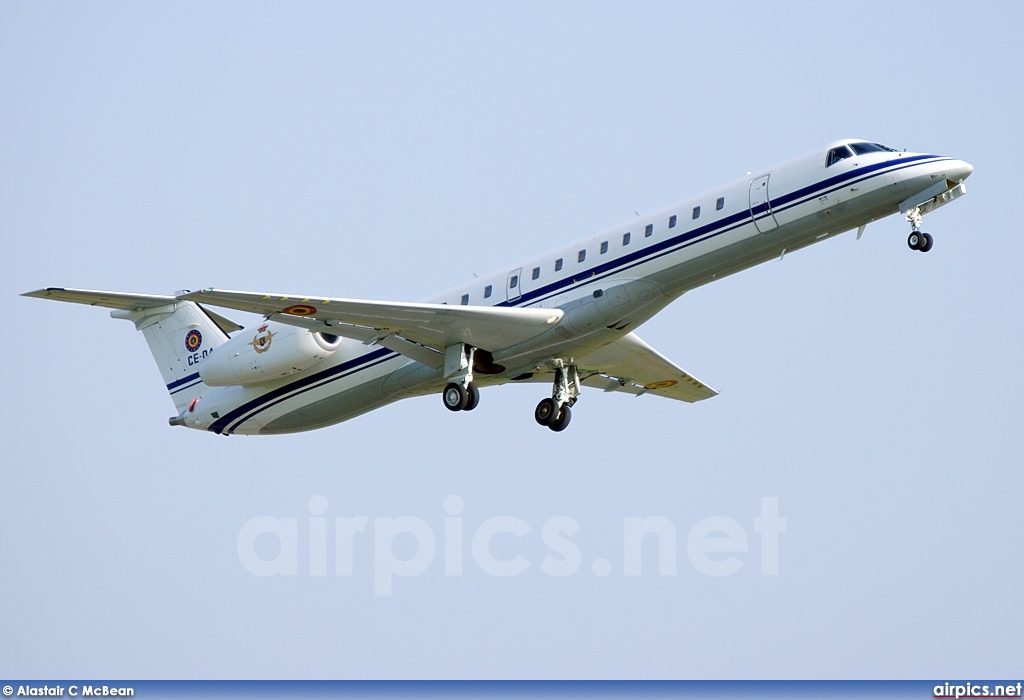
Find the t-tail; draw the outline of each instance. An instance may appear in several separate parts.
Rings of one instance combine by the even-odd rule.
[[[229,339],[228,333],[242,329],[239,325],[191,301],[181,301],[172,296],[168,296],[57,288],[48,288],[22,294],[26,296],[111,308],[110,317],[132,321],[143,334],[180,417],[188,409],[190,404],[211,389],[201,381],[198,371],[198,363],[217,347]]]

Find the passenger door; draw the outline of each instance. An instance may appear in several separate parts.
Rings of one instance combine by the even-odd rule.
[[[772,212],[768,189],[770,174],[751,180],[749,191],[749,206],[752,219],[759,232],[766,233],[777,228],[778,224]]]

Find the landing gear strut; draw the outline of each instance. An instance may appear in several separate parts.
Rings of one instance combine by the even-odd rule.
[[[927,252],[931,250],[934,240],[931,234],[921,232],[920,228],[923,218],[919,208],[915,207],[907,211],[905,218],[912,226],[912,231],[908,238],[908,245],[911,250],[916,250],[922,252]]]
[[[567,427],[571,419],[571,412],[570,408],[577,400],[581,390],[577,367],[573,364],[567,364],[562,360],[557,360],[553,363],[555,371],[552,398],[544,398],[536,407],[534,417],[538,424],[545,426],[556,432],[561,432]]]
[[[475,348],[460,343],[446,348],[445,374],[450,380],[442,392],[442,397],[445,407],[452,411],[470,411],[478,406],[480,398],[479,390],[473,381],[472,371]]]

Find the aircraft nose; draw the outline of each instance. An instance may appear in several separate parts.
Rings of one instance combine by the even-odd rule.
[[[961,160],[954,160],[947,172],[947,178],[954,181],[963,181],[971,175],[974,169],[971,164]]]

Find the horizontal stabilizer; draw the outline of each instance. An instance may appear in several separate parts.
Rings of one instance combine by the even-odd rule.
[[[160,372],[167,390],[180,417],[186,409],[211,389],[202,382],[197,370],[198,363],[229,339],[228,332],[240,330],[241,326],[192,302],[170,296],[59,288],[47,288],[22,294],[25,296],[109,308],[112,317],[132,321],[142,333]]]
[[[60,288],[46,288],[21,294],[22,296],[55,300],[121,310],[139,310],[155,308],[176,303],[180,300],[173,296],[116,292]],[[242,329],[242,326],[208,309],[202,309],[226,334]]]

